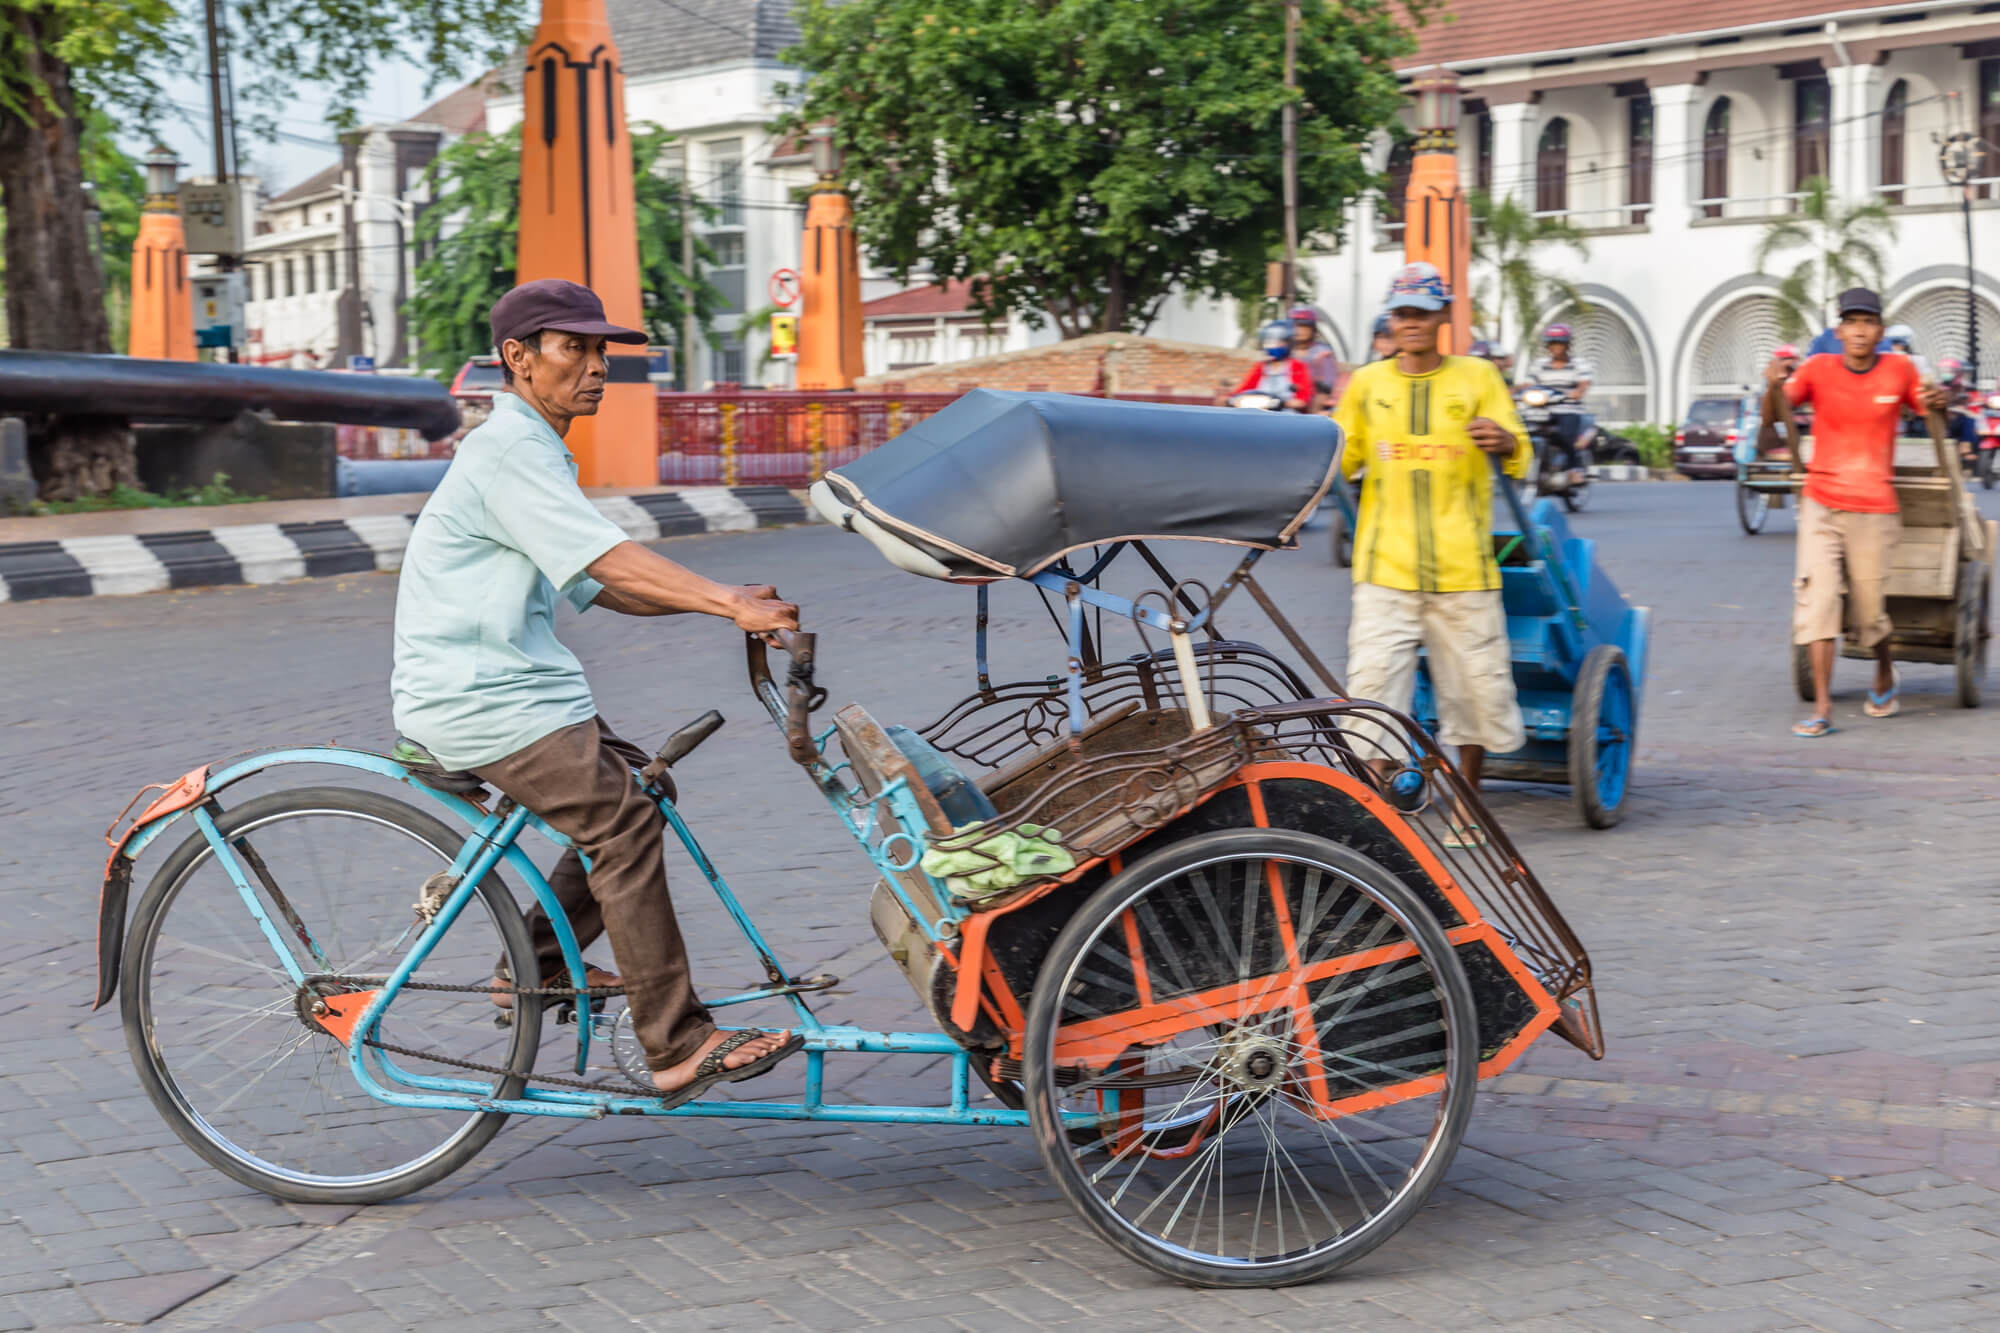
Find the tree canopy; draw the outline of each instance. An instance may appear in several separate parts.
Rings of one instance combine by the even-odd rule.
[[[1016,312],[1035,325],[1052,319],[1065,336],[1146,327],[1175,289],[1221,297],[1256,287],[1281,231],[1281,108],[1298,97],[1300,236],[1330,240],[1341,232],[1347,201],[1377,183],[1364,154],[1368,133],[1390,122],[1403,100],[1390,62],[1415,48],[1407,28],[1425,19],[1431,0],[1367,7],[1303,0],[1294,95],[1282,83],[1283,9],[1230,0],[957,0],[805,0],[798,12],[803,42],[789,56],[808,72],[802,101],[785,128],[831,122],[855,203],[858,232],[872,259],[905,281],[919,270],[934,280],[972,279],[975,304],[991,318]]]
[[[1482,324],[1490,316],[1493,341],[1507,348],[1527,338],[1530,324],[1544,311],[1557,309],[1586,310],[1588,306],[1573,280],[1542,267],[1542,253],[1550,247],[1569,248],[1581,262],[1589,257],[1584,232],[1561,217],[1536,217],[1523,203],[1510,196],[1496,201],[1481,191],[1470,195],[1472,254],[1474,265],[1484,265],[1489,272],[1476,282],[1475,298]]]
[[[433,203],[418,219],[415,238],[426,257],[418,268],[408,310],[425,367],[448,373],[469,358],[487,354],[492,346],[488,316],[493,303],[516,282],[521,140],[518,125],[499,135],[469,135],[446,148],[430,167]],[[721,294],[700,278],[690,279],[681,267],[680,183],[654,170],[671,135],[657,127],[641,123],[630,125],[639,233],[642,294],[645,329],[656,345],[677,344],[682,318],[691,295],[697,316],[706,325],[716,311]],[[697,241],[698,256],[713,260],[706,246]]]

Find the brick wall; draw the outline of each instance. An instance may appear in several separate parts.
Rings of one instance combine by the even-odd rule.
[[[1212,397],[1233,387],[1256,358],[1255,352],[1124,334],[1098,334],[1051,345],[947,364],[865,377],[855,385],[861,391],[950,392],[977,387],[1136,396],[1149,395]]]

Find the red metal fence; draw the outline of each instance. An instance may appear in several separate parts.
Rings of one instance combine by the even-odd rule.
[[[659,400],[660,478],[662,484],[807,486],[829,469],[853,460],[957,400],[961,393],[821,393],[798,391],[755,391],[744,393],[662,393]],[[1120,395],[1130,400],[1204,405],[1212,399],[1161,395]]]

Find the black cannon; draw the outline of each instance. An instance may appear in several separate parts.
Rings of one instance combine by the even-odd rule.
[[[231,420],[246,411],[267,413],[278,420],[418,429],[428,440],[448,436],[460,426],[459,409],[443,385],[427,379],[40,351],[0,350],[0,414],[33,413],[124,417],[135,420]]]

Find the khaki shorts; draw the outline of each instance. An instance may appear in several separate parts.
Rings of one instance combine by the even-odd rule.
[[[1510,649],[1500,591],[1430,593],[1400,590],[1357,581],[1353,589],[1346,683],[1351,697],[1375,701],[1407,714],[1414,696],[1419,645],[1427,649],[1440,720],[1438,740],[1447,746],[1475,745],[1500,754],[1520,749],[1525,742],[1525,732],[1512,678]],[[1407,748],[1399,742],[1388,742],[1388,757],[1401,757]]]
[[[1845,619],[1862,649],[1871,649],[1889,636],[1893,626],[1886,611],[1885,589],[1902,531],[1898,513],[1863,513],[1831,509],[1815,500],[1802,496],[1798,508],[1793,631],[1795,645],[1835,639],[1841,635],[1845,596]]]

